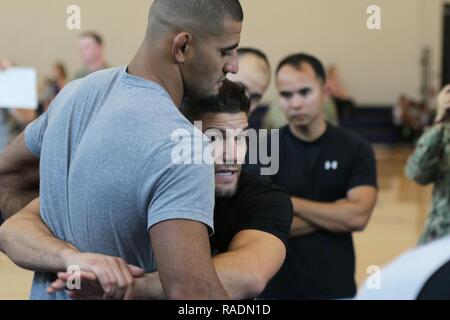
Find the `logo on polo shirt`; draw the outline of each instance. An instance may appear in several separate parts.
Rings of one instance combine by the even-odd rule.
[[[326,161],[324,166],[325,170],[330,171],[330,170],[334,170],[334,171],[338,169],[338,162],[336,161]]]

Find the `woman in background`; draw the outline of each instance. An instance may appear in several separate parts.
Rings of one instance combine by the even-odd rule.
[[[58,62],[54,64],[53,71],[53,77],[46,81],[46,87],[45,91],[43,104],[43,108],[42,112],[46,111],[53,100],[67,83],[67,72],[65,67],[63,63]]]

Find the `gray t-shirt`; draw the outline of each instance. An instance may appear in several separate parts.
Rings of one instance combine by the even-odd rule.
[[[123,258],[129,263],[144,268],[146,272],[154,271],[155,267],[148,231],[154,224],[173,219],[199,220],[213,230],[214,186],[214,166],[200,164],[178,165],[172,161],[171,156],[173,150],[180,142],[205,145],[207,140],[179,111],[166,91],[155,83],[128,74],[125,68],[115,68],[98,72],[67,85],[54,101],[47,112],[26,128],[25,135],[26,144],[30,151],[40,158],[40,182],[41,216],[55,236],[74,245],[83,252],[99,253]],[[49,296],[45,291],[50,281],[55,277],[51,274],[35,273],[31,295],[31,299],[68,299],[64,292]],[[173,131],[182,129],[190,134],[177,140],[172,138]]]

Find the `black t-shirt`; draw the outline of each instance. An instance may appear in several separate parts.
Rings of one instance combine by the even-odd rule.
[[[429,279],[422,289],[417,299],[420,300],[450,300],[450,261],[449,261],[435,273]]]
[[[215,232],[210,240],[213,255],[227,252],[230,244],[234,236],[241,231],[246,230],[257,230],[269,233],[277,237],[286,244],[288,239],[293,216],[293,209],[289,194],[284,190],[263,179],[259,176],[242,172],[240,178],[237,191],[234,196],[227,198],[216,198],[215,210],[214,215]]]
[[[376,169],[374,153],[369,143],[354,134],[333,126],[329,124],[325,133],[317,140],[311,143],[302,141],[294,136],[288,127],[280,129],[280,168],[278,174],[271,177],[274,183],[284,188],[293,196],[317,202],[331,203],[346,198],[348,190],[360,186],[377,186],[376,177]],[[289,240],[286,260],[281,270],[269,284],[261,297],[269,299],[328,299],[351,298],[356,294],[356,286],[354,278],[355,270],[355,258],[353,242],[351,233],[334,233],[324,230],[320,230],[309,234],[293,238]]]

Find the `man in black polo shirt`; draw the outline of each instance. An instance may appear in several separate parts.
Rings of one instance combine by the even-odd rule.
[[[201,120],[203,130],[213,143],[215,154],[215,174],[216,202],[214,214],[215,232],[210,240],[214,266],[219,278],[228,294],[233,299],[254,298],[262,292],[268,282],[280,268],[285,258],[289,231],[292,221],[292,204],[287,192],[258,176],[241,172],[241,164],[244,160],[247,148],[246,141],[246,131],[248,127],[248,115],[250,104],[243,87],[229,81],[225,81],[218,96],[197,102],[189,110],[189,118]],[[164,299],[164,294],[158,273],[154,272],[135,279],[134,297],[138,299]],[[27,218],[34,220],[33,234],[40,235],[41,244],[48,250],[61,248],[62,240],[60,244],[42,230],[48,229],[40,218],[38,205],[31,208],[31,204],[16,215],[17,219]],[[101,299],[104,294],[95,274],[82,274],[82,290],[74,290],[69,294],[72,298]],[[58,278],[52,285],[50,292],[64,289],[70,273],[59,273]],[[30,256],[27,265],[32,266],[36,263]],[[14,229],[19,232],[19,228]]]
[[[279,65],[276,72],[276,82],[280,97],[280,104],[290,124],[280,130],[280,171],[271,178],[274,183],[286,189],[291,195],[294,208],[294,219],[291,231],[286,260],[280,271],[269,284],[261,297],[269,299],[329,299],[350,298],[356,294],[355,273],[355,256],[351,232],[363,230],[368,222],[377,198],[376,168],[373,151],[368,143],[356,135],[325,123],[322,105],[328,93],[324,68],[320,61],[310,55],[298,54],[286,58]]]

